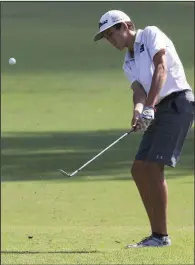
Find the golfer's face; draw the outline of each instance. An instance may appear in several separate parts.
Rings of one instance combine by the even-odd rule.
[[[116,48],[122,50],[124,48],[125,44],[125,39],[123,33],[122,28],[119,30],[115,29],[117,28],[111,27],[113,28],[110,28],[104,32],[104,38],[108,40],[108,42],[114,46]]]

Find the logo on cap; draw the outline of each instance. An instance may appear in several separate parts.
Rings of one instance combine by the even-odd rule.
[[[114,23],[121,20],[122,19],[116,16],[112,16],[112,22]]]
[[[106,20],[102,22],[99,22],[99,28],[101,28],[104,24],[108,23],[108,20]]]

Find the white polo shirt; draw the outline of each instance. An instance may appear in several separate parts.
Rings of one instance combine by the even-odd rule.
[[[183,66],[175,49],[174,45],[170,39],[158,28],[154,26],[149,26],[142,30],[138,29],[136,36],[134,47],[134,58],[131,57],[129,51],[126,53],[123,67],[125,74],[130,82],[130,84],[137,80],[143,87],[147,94],[150,90],[154,69],[153,58],[156,53],[162,49],[165,49],[166,53],[167,71],[167,77],[166,81],[160,92],[157,104],[165,97],[174,92],[188,89],[192,90],[187,81],[183,67]]]

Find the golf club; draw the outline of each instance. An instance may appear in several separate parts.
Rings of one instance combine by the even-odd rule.
[[[134,129],[133,127],[131,130],[125,133],[116,140],[111,144],[108,146],[103,150],[87,162],[82,166],[73,172],[74,173],[69,174],[65,171],[61,169],[59,169],[59,173],[60,172],[64,175],[68,177],[71,177],[75,175],[85,167],[98,157],[111,147],[117,143],[122,139],[128,135],[135,130]]]

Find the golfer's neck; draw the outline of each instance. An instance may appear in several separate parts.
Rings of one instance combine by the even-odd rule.
[[[134,45],[132,43],[132,46],[128,46],[128,51],[131,57],[134,58]]]
[[[130,53],[134,51],[134,43],[130,43],[132,44],[128,45],[128,49]]]
[[[132,36],[128,43],[128,46],[127,47],[130,54],[133,54],[134,52],[134,45],[136,34],[133,36]]]

